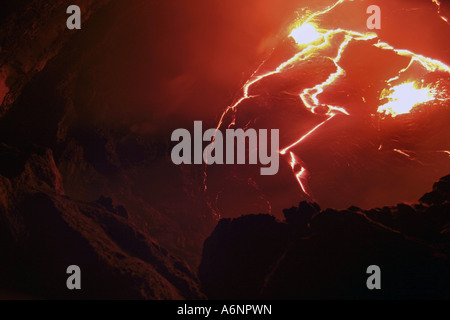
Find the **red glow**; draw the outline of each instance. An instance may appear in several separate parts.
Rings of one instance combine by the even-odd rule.
[[[341,105],[328,103],[323,99],[324,95],[332,92],[332,87],[338,84],[347,72],[340,62],[350,43],[361,42],[370,43],[373,47],[399,57],[409,59],[409,63],[404,69],[399,69],[394,77],[386,76],[385,83],[385,88],[379,98],[378,109],[373,112],[372,116],[381,118],[385,116],[395,117],[404,114],[408,114],[418,106],[438,98],[433,83],[423,86],[423,76],[433,72],[441,72],[450,74],[450,67],[443,62],[402,48],[397,48],[386,42],[380,40],[377,34],[373,32],[364,32],[341,28],[337,26],[334,29],[321,24],[322,17],[336,10],[343,4],[350,1],[340,0],[322,10],[306,14],[297,21],[293,23],[288,36],[296,47],[296,54],[281,62],[276,68],[264,72],[260,72],[265,63],[264,61],[242,88],[243,94],[231,105],[224,112],[216,128],[221,128],[226,116],[231,116],[232,120],[230,126],[236,122],[236,111],[246,100],[259,97],[258,93],[250,93],[252,88],[269,77],[283,74],[314,57],[321,56],[334,63],[335,69],[324,81],[297,93],[304,105],[311,113],[324,116],[324,120],[299,137],[291,137],[293,142],[280,149],[280,155],[288,155],[288,161],[300,186],[303,193],[308,194],[304,179],[308,169],[302,165],[300,169],[295,170],[301,161],[301,156],[293,153],[292,149],[302,144],[305,140],[318,132],[328,123],[335,121],[341,121],[342,117],[336,115],[351,116],[352,112],[345,103]],[[440,4],[437,0],[433,0],[437,7],[441,19],[448,22],[447,18],[441,15]],[[398,149],[389,149],[405,156],[411,158],[408,154]],[[386,150],[379,145],[378,151]],[[367,103],[363,95],[362,102]]]

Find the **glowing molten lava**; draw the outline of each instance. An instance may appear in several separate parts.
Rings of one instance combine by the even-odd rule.
[[[217,126],[217,130],[224,126],[230,127],[236,124],[236,109],[246,100],[256,98],[258,94],[251,94],[251,87],[262,80],[274,75],[283,73],[315,56],[320,56],[332,62],[336,71],[330,74],[326,80],[311,87],[296,93],[303,104],[299,106],[322,118],[322,121],[300,137],[293,137],[292,142],[280,149],[280,154],[288,157],[288,162],[303,192],[308,195],[305,179],[310,175],[304,166],[300,156],[293,153],[292,149],[297,146],[329,122],[343,119],[337,115],[350,116],[351,114],[346,105],[331,105],[321,101],[322,94],[344,77],[346,72],[341,65],[341,59],[345,51],[351,42],[363,41],[374,47],[409,59],[408,66],[398,71],[395,77],[384,80],[388,89],[384,89],[380,97],[378,111],[372,116],[389,115],[393,117],[398,115],[408,113],[417,106],[435,99],[437,94],[433,83],[425,87],[420,86],[421,81],[415,82],[409,80],[410,73],[420,70],[416,78],[421,79],[425,73],[441,72],[450,74],[450,67],[438,60],[429,58],[404,49],[398,49],[379,39],[377,34],[373,32],[360,32],[339,28],[331,29],[322,27],[319,18],[348,0],[340,0],[323,10],[304,16],[292,26],[289,36],[296,47],[296,53],[270,71],[260,72],[266,61],[262,63],[242,88],[243,94],[224,111]],[[438,6],[438,13],[441,19],[448,22],[447,18],[440,15],[440,3],[436,0],[432,1]],[[225,119],[231,119],[228,123],[224,123]],[[393,82],[400,83],[393,86]]]
[[[413,82],[408,82],[403,84],[396,86],[389,90],[383,90],[381,97],[383,99],[387,99],[389,102],[379,107],[378,110],[379,113],[384,113],[393,117],[402,114],[409,113],[414,107],[432,100],[435,99],[436,92],[430,88],[426,87],[422,88],[418,88],[417,83]]]
[[[436,0],[432,0],[432,2],[436,5],[438,9],[438,13],[440,16],[440,18],[448,24],[449,24],[449,20],[446,16],[442,16],[441,13],[441,5],[440,1]]]
[[[311,23],[305,23],[299,27],[294,29],[289,36],[293,38],[296,42],[299,45],[303,45],[312,43],[320,39],[323,35],[319,33],[315,26]]]

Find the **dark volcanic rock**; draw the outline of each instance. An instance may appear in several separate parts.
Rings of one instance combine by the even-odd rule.
[[[0,30],[0,116],[5,113],[20,94],[22,89],[32,77],[44,68],[49,60],[56,56],[63,46],[73,34],[67,30],[65,22],[67,18],[66,11],[68,4],[64,1],[55,1],[49,2],[40,0],[14,1],[14,5],[10,4],[2,4],[2,13],[0,17],[0,22],[2,26]],[[92,14],[107,4],[110,0],[86,0],[81,6],[83,13],[82,18],[83,22],[87,21]]]
[[[317,205],[302,203],[296,208],[285,210],[286,222],[278,221],[269,215],[245,216],[232,220],[222,220],[204,245],[203,257],[199,273],[200,279],[206,294],[212,299],[327,299],[331,298],[348,299],[411,298],[450,298],[450,256],[449,226],[450,218],[450,205],[447,190],[448,176],[435,185],[429,206],[400,204],[394,207],[364,211],[355,207],[342,211],[327,209],[321,212]],[[382,290],[368,290],[366,286],[368,276],[366,272],[369,265],[378,265],[381,269]]]
[[[202,179],[193,178],[202,173],[200,167],[189,172],[182,172],[183,168],[174,166],[170,159],[169,139],[172,128],[168,128],[167,123],[173,123],[173,115],[167,116],[165,124],[154,114],[166,108],[150,99],[147,87],[160,82],[161,77],[146,71],[147,62],[155,60],[144,54],[138,59],[135,52],[141,52],[143,31],[158,13],[148,9],[149,16],[142,14],[153,3],[145,0],[88,0],[78,3],[82,12],[82,30],[67,30],[66,25],[68,3],[64,1],[20,0],[13,5],[1,4],[0,20],[0,175],[11,179],[21,174],[25,164],[31,156],[51,150],[66,195],[72,199],[101,205],[100,196],[112,198],[111,205],[104,203],[102,208],[123,217],[138,225],[174,255],[180,257],[192,267],[198,267],[203,241],[215,226],[216,221],[203,195]],[[123,76],[123,68],[130,72],[130,76]],[[135,91],[136,84],[143,85],[142,90]],[[157,130],[152,126],[153,120],[159,124]],[[117,19],[125,22],[117,24]]]
[[[0,286],[16,292],[26,293],[36,297],[48,298],[155,299],[197,299],[202,297],[197,284],[196,276],[185,263],[174,257],[126,218],[126,209],[120,206],[115,206],[105,197],[94,203],[76,201],[64,195],[60,176],[49,150],[40,155],[34,154],[25,163],[23,172],[12,179],[0,175],[0,239],[2,243],[0,253]],[[66,286],[66,268],[71,265],[79,265],[82,273],[82,290],[69,291]]]
[[[206,291],[211,299],[222,298],[243,299],[251,297],[259,297],[264,285],[265,277],[270,274],[274,263],[283,255],[283,251],[286,247],[289,239],[286,226],[276,221],[274,217],[269,215],[250,215],[235,219],[224,219],[220,221],[213,234],[205,243],[202,263],[200,267],[200,275]]]
[[[286,219],[286,222],[290,224],[296,224],[300,226],[305,226],[306,224],[311,218],[314,214],[320,212],[320,206],[315,203],[309,203],[305,201],[301,201],[298,208],[294,207],[287,209],[283,210],[283,213]]]
[[[440,181],[435,183],[433,187],[433,191],[424,195],[420,200],[422,202],[426,204],[439,204],[450,200],[450,175],[448,175],[440,179]]]
[[[107,197],[101,196],[96,202],[100,204],[105,207],[108,211],[118,214],[118,215],[123,217],[128,218],[128,213],[126,209],[121,205],[120,205],[116,207],[113,205],[113,201],[111,198]]]

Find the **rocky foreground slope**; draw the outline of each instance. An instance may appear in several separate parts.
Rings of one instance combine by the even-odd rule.
[[[253,215],[221,220],[212,235],[206,240],[199,275],[206,294],[213,299],[235,298],[248,299],[292,299],[363,298],[450,298],[450,174],[435,184],[432,191],[421,198],[419,203],[414,205],[400,204],[396,206],[365,210],[354,207],[340,211],[330,209],[322,210],[317,204],[302,202],[299,206],[284,211],[285,221],[279,221],[269,215]],[[381,269],[381,290],[368,290],[366,284],[368,276],[366,272],[369,265],[378,265]]]
[[[110,198],[103,197],[93,202],[76,201],[65,195],[60,175],[54,162],[52,152],[48,150],[38,150],[28,159],[20,164],[20,153],[3,145],[0,148],[3,165],[0,180],[0,288],[39,298],[128,299],[198,299],[203,297],[198,287],[197,277],[184,262],[172,256],[136,224],[129,220],[127,210],[121,206],[115,206]],[[78,265],[81,269],[81,290],[70,291],[66,286],[66,268],[71,265]],[[9,170],[5,171],[5,165],[10,160]],[[20,173],[11,176],[12,170]]]

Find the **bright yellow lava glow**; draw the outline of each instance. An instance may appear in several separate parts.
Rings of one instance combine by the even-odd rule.
[[[414,82],[407,82],[394,87],[389,90],[383,90],[381,97],[383,99],[385,98],[389,100],[389,102],[383,105],[378,108],[378,112],[390,115],[394,117],[400,114],[404,114],[408,113],[416,106],[420,104],[428,102],[435,99],[435,94],[432,89],[426,87],[422,88],[418,88]]]
[[[442,62],[413,52],[405,49],[398,49],[379,39],[377,34],[373,32],[360,32],[339,28],[327,29],[320,26],[320,17],[324,15],[345,2],[350,2],[355,0],[337,0],[334,4],[320,11],[304,16],[292,26],[292,30],[289,36],[296,42],[298,51],[293,56],[286,60],[270,71],[260,72],[260,68],[264,65],[264,61],[242,87],[242,95],[226,108],[219,120],[216,130],[221,128],[228,116],[232,117],[228,128],[236,124],[236,110],[244,101],[260,96],[251,90],[252,86],[266,78],[277,74],[281,74],[296,64],[307,60],[313,55],[327,51],[323,56],[333,62],[336,68],[335,72],[330,74],[327,79],[311,88],[306,88],[298,93],[304,107],[312,113],[327,116],[324,120],[290,144],[279,151],[281,155],[291,155],[289,162],[303,192],[308,195],[305,181],[308,176],[308,169],[302,166],[302,161],[291,150],[297,146],[332,119],[340,119],[339,115],[351,115],[344,106],[324,104],[320,99],[321,94],[345,75],[345,71],[340,64],[344,52],[352,41],[369,41],[374,47],[395,53],[399,56],[410,58],[408,66],[398,71],[397,75],[385,81],[390,88],[382,91],[380,99],[387,100],[387,103],[378,108],[378,113],[395,117],[400,114],[408,113],[416,106],[438,98],[437,90],[431,87],[422,87],[419,83],[408,82],[392,87],[392,83],[401,81],[403,75],[413,67],[420,66],[429,73],[438,71],[450,73],[450,67]],[[439,0],[431,0],[437,7],[440,18],[449,24],[449,19],[441,15],[441,5]],[[409,154],[399,149],[395,149],[394,151],[414,160]],[[450,150],[439,151],[450,155]],[[318,114],[316,107],[322,107]],[[341,44],[335,45],[339,39]],[[380,145],[379,150],[385,149]]]
[[[312,23],[304,23],[304,24],[294,29],[293,30],[289,36],[293,38],[298,45],[303,45],[312,43],[318,40],[323,36],[316,28]]]

